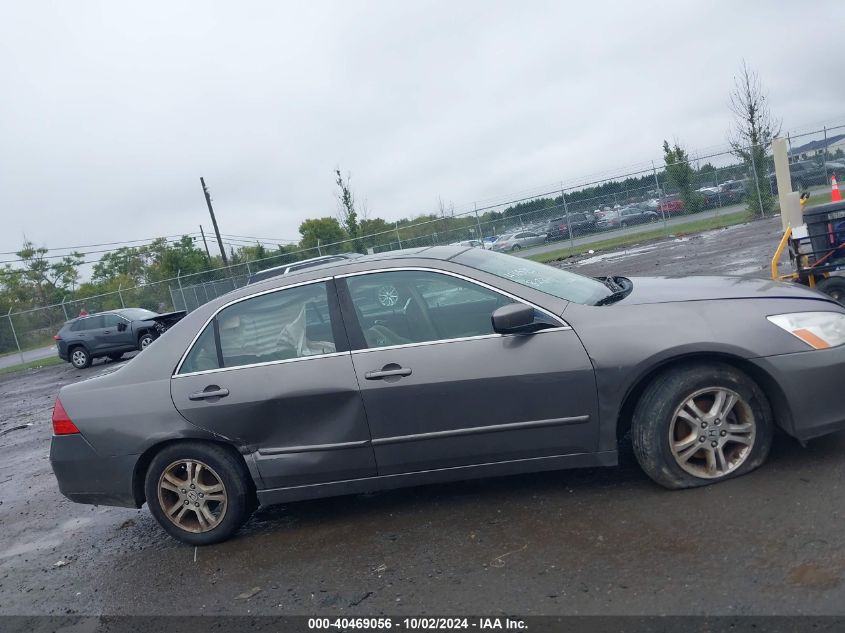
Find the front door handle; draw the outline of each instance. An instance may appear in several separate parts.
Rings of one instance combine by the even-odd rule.
[[[412,369],[408,368],[398,367],[394,369],[384,369],[376,371],[372,371],[365,373],[365,379],[370,380],[375,380],[393,377],[401,377],[410,376],[412,373]]]
[[[229,395],[229,390],[225,388],[221,388],[216,386],[208,386],[205,390],[188,395],[189,400],[193,401],[218,399]]]

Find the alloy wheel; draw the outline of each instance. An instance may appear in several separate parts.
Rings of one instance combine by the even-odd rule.
[[[179,460],[172,463],[163,471],[158,483],[158,495],[160,507],[169,521],[182,530],[195,533],[207,532],[217,527],[226,514],[228,499],[226,489],[220,477],[211,467],[197,460]]]
[[[82,350],[77,349],[73,352],[71,357],[71,361],[74,366],[78,368],[84,368],[87,363],[87,354]]]
[[[140,342],[140,346],[141,350],[143,350],[147,348],[152,343],[154,339],[150,335],[146,335],[141,338]]]
[[[693,476],[708,479],[716,479],[732,473],[746,461],[753,447],[756,434],[756,421],[751,408],[735,391],[721,387],[710,387],[698,391],[687,397],[675,411],[669,430],[669,441],[672,454],[679,466]]]

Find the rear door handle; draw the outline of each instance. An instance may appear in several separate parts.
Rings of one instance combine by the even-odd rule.
[[[218,399],[229,395],[229,390],[225,388],[213,387],[202,391],[191,394],[188,396],[189,400],[195,401],[209,399]]]
[[[365,372],[365,379],[370,380],[376,380],[391,377],[399,377],[410,376],[412,373],[412,369],[408,368],[398,368],[394,369]]]

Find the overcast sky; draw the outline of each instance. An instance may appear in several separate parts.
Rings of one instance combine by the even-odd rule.
[[[180,234],[210,225],[198,178],[204,176],[213,194],[222,233],[296,239],[303,218],[336,214],[333,168],[351,171],[354,190],[371,215],[392,219],[434,210],[439,195],[458,209],[598,173],[623,173],[628,166],[659,158],[662,138],[677,139],[693,150],[724,146],[729,125],[728,94],[742,58],[757,70],[786,129],[845,122],[845,84],[841,80],[845,2],[490,2],[106,2],[25,2],[0,3],[0,216],[0,252],[19,249],[23,236],[52,248]]]

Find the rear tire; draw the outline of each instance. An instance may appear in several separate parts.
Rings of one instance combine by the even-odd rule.
[[[816,289],[828,295],[841,304],[845,305],[845,277],[837,276],[832,276],[822,280],[816,285]]]
[[[80,346],[72,348],[69,352],[69,358],[72,365],[77,369],[84,369],[90,367],[92,363],[92,359],[91,356],[85,348]]]
[[[256,506],[252,482],[246,467],[238,457],[224,447],[208,443],[190,441],[168,445],[153,458],[146,475],[145,486],[146,501],[152,514],[165,531],[177,540],[195,546],[219,543],[231,537],[249,517]]]
[[[678,366],[659,374],[648,386],[636,406],[632,421],[632,441],[637,461],[649,477],[666,488],[675,489],[704,486],[748,473],[761,465],[769,455],[774,427],[769,403],[757,384],[742,372],[727,364],[713,362]]]
[[[628,228],[628,223],[626,222],[622,222],[620,226],[621,226],[622,229],[624,229]]]
[[[520,245],[514,245],[511,250],[513,252],[519,251],[521,249]]]

